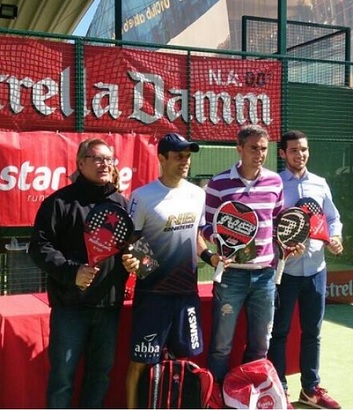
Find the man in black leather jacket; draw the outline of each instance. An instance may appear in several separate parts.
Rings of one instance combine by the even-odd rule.
[[[126,209],[126,199],[117,191],[116,182],[112,183],[114,164],[113,152],[105,141],[98,139],[88,139],[81,143],[77,152],[77,177],[72,184],[58,190],[43,201],[36,216],[29,252],[36,265],[47,273],[47,286],[49,301],[51,306],[49,347],[50,371],[47,392],[47,408],[71,408],[75,373],[81,357],[85,354],[85,366],[83,384],[80,397],[80,408],[103,408],[103,402],[109,383],[109,373],[114,362],[119,313],[123,304],[125,283],[129,274],[122,265],[120,255],[114,256],[99,264],[99,268],[88,266],[84,237],[84,221],[90,210],[99,202],[112,200]]]

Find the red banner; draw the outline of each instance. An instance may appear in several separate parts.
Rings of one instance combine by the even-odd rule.
[[[77,124],[81,124],[86,132],[108,132],[152,134],[158,136],[171,131],[177,131],[185,135],[191,134],[192,139],[202,141],[233,141],[240,126],[248,124],[259,124],[268,129],[272,140],[278,140],[280,133],[281,105],[281,63],[276,61],[236,59],[231,56],[188,55],[184,52],[174,53],[89,45],[83,45],[82,55],[76,53],[77,47],[73,44],[6,36],[0,38],[0,122],[2,129],[19,131],[40,130],[75,131]],[[82,71],[76,71],[81,65]]]
[[[327,301],[333,303],[344,303],[353,304],[353,274],[352,270],[347,270],[345,271],[329,271],[327,275],[326,298]]]
[[[33,226],[35,215],[40,204],[46,197],[58,189],[70,183],[69,177],[76,169],[75,161],[78,144],[83,140],[89,137],[101,138],[108,142],[114,149],[117,166],[120,170],[121,188],[127,197],[133,189],[154,179],[159,175],[159,168],[156,156],[156,145],[157,139],[148,135],[134,134],[94,134],[39,132],[26,132],[22,133],[8,132],[0,132],[0,201],[1,205],[0,226]]]

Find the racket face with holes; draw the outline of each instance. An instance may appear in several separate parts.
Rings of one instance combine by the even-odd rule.
[[[296,207],[291,207],[281,212],[277,217],[275,223],[275,237],[279,250],[279,257],[274,280],[276,284],[280,284],[285,265],[286,260],[297,244],[303,244],[309,235],[310,227],[309,218],[308,214],[301,209]]]
[[[84,227],[84,238],[88,256],[88,262],[90,266],[94,266],[113,255],[122,251],[128,244],[133,234],[134,230],[133,222],[127,211],[117,204],[113,202],[105,202],[96,205],[87,216]]]
[[[236,201],[227,201],[220,206],[214,214],[213,223],[213,229],[219,252],[223,257],[230,258],[240,249],[245,248],[255,238],[258,228],[258,218],[256,212],[249,206]]]
[[[308,197],[304,197],[297,202],[295,206],[298,207],[308,214],[310,219],[310,229],[309,238],[321,240],[326,243],[330,243],[330,239],[328,229],[326,217],[321,207],[317,201],[312,198]]]
[[[286,209],[280,213],[276,219],[275,224],[276,239],[281,248],[286,251],[286,250],[291,251],[299,244],[303,244],[308,237],[309,236],[310,228],[309,218],[308,214],[301,209],[296,207],[292,207]]]

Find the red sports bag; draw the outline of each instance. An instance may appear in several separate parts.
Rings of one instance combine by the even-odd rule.
[[[234,368],[228,372],[224,380],[223,387],[223,395],[225,404],[230,408],[243,409],[287,409],[286,399],[283,388],[277,373],[272,363],[266,359],[261,359],[244,364]]]
[[[138,407],[149,409],[179,409],[183,408],[190,409],[195,409],[208,408],[208,403],[212,392],[213,384],[213,377],[209,370],[201,368],[194,363],[188,360],[172,360],[168,359],[147,368],[142,375],[139,385],[138,398]]]

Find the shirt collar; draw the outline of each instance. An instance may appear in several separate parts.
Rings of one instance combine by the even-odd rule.
[[[240,161],[233,165],[230,171],[230,179],[238,179],[242,180],[244,179],[239,173],[239,167],[240,167],[242,162]],[[257,177],[254,181],[255,181],[259,180],[262,176],[262,167]]]
[[[308,176],[308,171],[306,168],[302,177],[299,178],[295,175],[287,168],[286,167],[282,174],[284,180],[294,180],[292,179],[299,180],[303,180],[307,178]]]
[[[230,172],[230,179],[240,179],[240,176],[238,170],[239,165],[240,167],[241,162],[237,162],[239,163],[234,164],[231,169]]]

